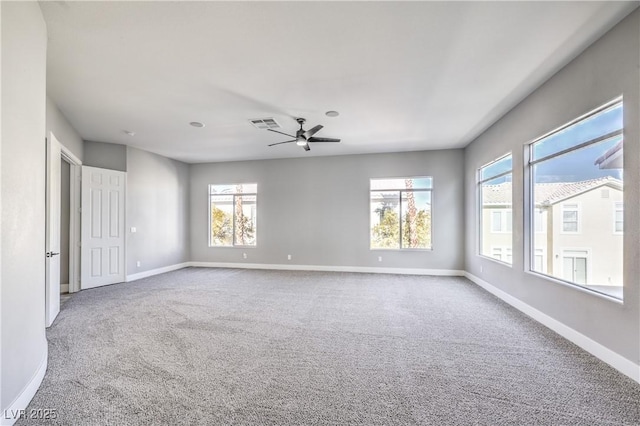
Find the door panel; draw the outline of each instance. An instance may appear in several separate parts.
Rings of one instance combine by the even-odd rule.
[[[52,135],[47,139],[46,161],[47,173],[46,196],[46,251],[45,256],[46,260],[45,277],[45,312],[46,326],[49,327],[54,321],[60,310],[60,224],[61,202],[61,143]]]
[[[126,182],[126,173],[117,171],[83,166],[82,171],[82,257],[81,288],[84,289],[121,282],[125,281],[125,259],[124,255],[125,233],[124,207]]]
[[[575,260],[575,282],[579,284],[587,284],[587,259],[582,257],[576,257]]]
[[[563,276],[565,280],[572,282],[574,281],[574,258],[572,257],[564,257],[563,260]]]
[[[587,284],[588,251],[564,251],[563,256],[563,278],[571,282],[579,284]]]

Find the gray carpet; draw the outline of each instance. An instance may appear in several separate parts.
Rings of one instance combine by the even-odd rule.
[[[79,292],[63,305],[61,313],[48,332],[50,361],[46,377],[28,409],[56,409],[57,420],[44,422],[20,420],[17,424],[106,425],[320,424],[545,425],[571,425],[640,424],[640,386],[592,356],[462,278],[362,274],[190,268],[133,282]]]

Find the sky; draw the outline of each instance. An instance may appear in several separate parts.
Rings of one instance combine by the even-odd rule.
[[[623,176],[622,169],[607,169],[601,170],[595,163],[596,159],[619,142],[623,136],[617,136],[606,140],[566,154],[539,163],[534,166],[535,183],[562,182],[572,182],[593,179],[606,176],[610,176],[622,180]],[[540,159],[578,145],[623,128],[623,105],[619,103],[557,132],[532,144],[531,154],[532,160]],[[496,162],[483,169],[482,178],[496,175],[511,169],[511,157]],[[494,184],[508,181],[510,176],[488,182]]]

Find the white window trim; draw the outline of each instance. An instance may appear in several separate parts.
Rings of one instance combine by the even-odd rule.
[[[489,259],[506,265],[511,266],[513,265],[513,251],[512,247],[508,246],[490,246],[490,251],[492,255],[495,250],[500,250],[502,256],[506,257],[507,252],[510,251],[511,253],[511,263],[510,263],[503,259],[498,259],[492,256],[493,255],[486,256],[488,255],[481,255],[484,257]]]
[[[576,235],[581,234],[582,216],[582,210],[581,203],[576,201],[570,201],[572,202],[563,203],[561,206],[560,234],[569,235]],[[565,231],[564,228],[565,221],[564,218],[564,211],[576,211],[576,231]],[[567,204],[571,206],[575,205],[576,207],[575,209],[571,208],[566,208]]]
[[[616,235],[623,235],[624,233],[624,203],[621,201],[615,201],[613,204],[613,234]],[[622,231],[617,231],[616,228],[616,212],[621,211],[623,216],[622,225]],[[618,209],[618,205],[622,206],[620,207],[622,208]]]
[[[208,248],[215,248],[227,249],[231,248],[252,249],[257,248],[257,244],[258,240],[257,236],[257,217],[258,197],[257,182],[256,185],[256,193],[243,193],[221,194],[211,194],[211,187],[220,185],[227,186],[234,186],[237,184],[208,184],[208,191],[207,200],[208,206]],[[234,243],[235,239],[235,224],[233,228],[232,241],[232,245],[215,245],[212,241],[211,235],[213,223],[212,222],[212,206],[211,197],[218,195],[229,195],[235,197],[235,195],[250,196],[255,196],[256,198],[255,206],[256,226],[255,244],[251,245],[239,245]],[[235,219],[235,202],[232,202],[234,212],[233,216]],[[253,182],[248,183],[242,183],[245,184],[253,184]]]
[[[513,231],[513,208],[497,208],[491,210],[491,215],[493,216],[494,213],[500,213],[500,230],[495,230],[493,225],[494,225],[493,219],[491,216],[490,225],[490,232],[496,234],[511,234]],[[511,214],[511,220],[512,218],[511,226],[511,230],[507,230],[508,218],[509,214]]]
[[[410,248],[402,247],[402,227],[400,227],[399,244],[399,248],[376,248],[372,247],[372,231],[373,223],[371,215],[371,210],[369,213],[369,251],[386,251],[401,252],[405,251],[410,252],[426,251],[430,252],[434,250],[434,231],[434,176],[406,176],[404,177],[377,177],[369,179],[370,186],[369,191],[369,211],[371,208],[371,194],[374,192],[398,192],[399,200],[399,208],[398,213],[401,219],[402,211],[400,206],[402,201],[402,192],[430,192],[430,198],[431,228],[430,228],[431,246],[427,248]],[[400,180],[413,179],[420,179],[423,178],[430,178],[431,188],[420,188],[408,190],[404,189],[371,189],[371,180],[389,180],[396,179]]]
[[[535,230],[532,217],[532,212],[535,208],[534,195],[534,186],[532,169],[534,164],[545,160],[541,159],[532,160],[532,146],[537,142],[561,130],[615,105],[623,102],[623,97],[619,96],[598,108],[583,115],[566,124],[555,129],[537,138],[530,141],[523,146],[524,160],[524,175],[525,183],[524,211],[525,227],[524,231],[525,237],[525,261],[530,264],[525,263],[525,273],[557,284],[566,286],[578,291],[613,302],[620,305],[624,305],[624,298],[618,298],[595,290],[588,286],[572,283],[555,276],[550,275],[533,270],[531,265]],[[591,264],[592,262],[587,262],[588,268],[587,275],[592,277]],[[573,249],[576,250],[585,250],[585,248]]]
[[[537,215],[539,214],[541,218],[543,218],[541,225],[541,230],[540,231],[536,230],[535,225],[536,227],[535,215],[532,220],[534,231],[537,234],[546,234],[547,232],[548,220],[548,211],[550,210],[543,208],[539,207],[535,207],[537,208],[534,208],[534,214]]]
[[[511,267],[512,265],[502,262],[482,253],[484,236],[484,220],[482,190],[483,184],[489,181],[505,175],[511,174],[511,178],[513,183],[513,151],[509,151],[503,155],[483,165],[476,170],[476,213],[475,222],[476,230],[475,234],[476,248],[476,256],[498,262]],[[508,157],[511,157],[512,162],[512,166],[510,170],[493,176],[482,178],[482,171],[487,167]],[[490,221],[489,232],[491,232],[492,224]],[[513,197],[513,186],[512,188],[512,199]],[[512,201],[512,210],[513,208],[513,199]],[[512,230],[513,228],[513,220],[512,222]]]
[[[547,273],[547,249],[545,248],[534,248],[533,252],[532,263],[532,269],[534,265],[535,267],[535,260],[536,252],[537,250],[541,251],[542,259],[543,259],[542,266],[542,271],[531,270],[534,272],[545,274]]]

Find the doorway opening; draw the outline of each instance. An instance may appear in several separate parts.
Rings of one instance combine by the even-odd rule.
[[[67,295],[80,290],[80,184],[81,162],[71,151],[59,142],[52,132],[46,142],[47,149],[46,158],[46,175],[47,179],[46,192],[46,254],[45,301],[46,327],[51,326],[60,310],[61,296],[63,292]]]
[[[81,161],[62,145],[61,156],[62,167],[61,186],[62,199],[61,208],[61,289],[70,294],[80,290],[80,251],[81,237],[80,233],[81,179]]]

